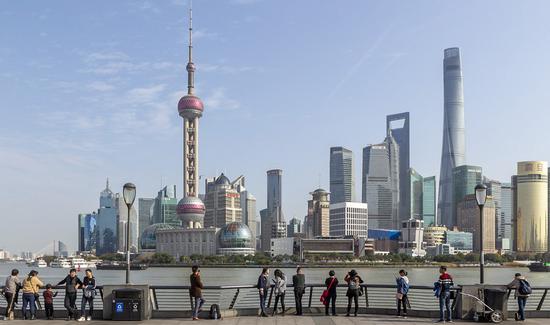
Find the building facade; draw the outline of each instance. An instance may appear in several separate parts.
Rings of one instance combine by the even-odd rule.
[[[322,189],[318,189],[313,192],[309,193],[312,195],[312,199],[308,201],[308,218],[311,222],[312,231],[313,237],[326,237],[330,235],[330,213],[329,206],[330,208],[329,193]]]
[[[207,191],[205,195],[205,206],[206,210],[204,220],[204,227],[210,227],[221,228],[226,225],[235,222],[242,222],[242,218],[241,199],[240,194],[237,190],[235,184],[230,182],[230,181],[223,173],[211,183],[207,183]]]
[[[501,231],[499,230],[503,228],[501,216],[502,204],[502,183],[498,181],[490,179],[486,177],[483,177],[483,182],[487,187],[487,195],[490,195],[493,199],[495,207],[495,220],[496,224],[495,228],[496,234],[496,248],[499,250],[503,248],[503,240],[502,242],[503,237]]]
[[[199,255],[206,256],[217,255],[217,234],[220,228],[188,228],[186,229],[165,229],[156,231],[156,252],[161,253],[166,253],[172,256],[178,260],[183,256]]]
[[[473,252],[480,252],[480,211],[474,194],[466,196],[462,201],[458,203],[457,214],[458,228],[463,231],[473,233]],[[495,227],[496,223],[495,218],[495,206],[492,197],[488,196],[483,211],[483,249],[485,253],[496,253],[496,234]]]
[[[455,252],[458,253],[460,252],[465,254],[469,253],[473,251],[473,234],[469,232],[459,231],[456,229],[446,231],[445,236],[445,243],[453,247]]]
[[[299,234],[302,234],[302,221],[296,218],[292,218],[289,222],[287,229],[287,236],[289,237],[293,237]]]
[[[353,152],[350,150],[343,147],[330,147],[330,194],[331,192],[330,200],[331,204],[343,202],[355,202],[355,182],[354,171]]]
[[[436,176],[431,176],[429,177],[424,177],[422,185],[422,219],[424,222],[425,227],[438,225],[436,218],[436,205],[437,207],[436,198]]]
[[[517,163],[517,190],[516,229],[517,252],[543,253],[548,251],[548,228],[549,224],[548,217],[548,163],[545,161],[526,161]]]
[[[79,214],[78,219],[78,252],[95,252],[96,250],[97,228],[96,230],[97,220],[97,214],[95,212],[87,214]]]
[[[342,203],[330,204],[330,236],[356,236],[362,238],[368,238],[368,206],[366,203],[350,202],[340,202]]]
[[[425,228],[424,233],[424,241],[426,242],[426,246],[429,247],[435,247],[436,245],[445,243],[445,234],[447,231],[447,227],[443,226],[429,226]]]
[[[459,203],[467,196],[475,193],[475,187],[482,182],[482,168],[478,166],[462,165],[463,166],[458,166],[453,169],[453,174],[452,178],[453,186],[453,195],[451,217],[449,220],[452,224],[445,224],[446,227],[452,228],[458,224],[457,215],[457,208]]]
[[[426,255],[424,237],[424,228],[423,221],[412,218],[401,222],[401,238],[399,244],[399,253],[404,254],[415,257],[422,257]]]
[[[399,193],[399,172],[398,147],[395,141],[392,137],[387,137],[383,143],[375,145],[369,145],[363,149],[362,182],[362,202],[368,204],[369,208],[369,228],[378,229],[394,229],[398,227]]]
[[[410,214],[409,218],[413,218],[418,220],[422,220],[423,214],[423,177],[417,171],[412,168],[411,167],[406,175],[408,182],[406,183],[408,188],[408,197],[409,203],[406,211]]]
[[[501,238],[502,245],[502,249],[506,251],[512,250],[514,246],[513,241],[514,235],[512,218],[513,214],[513,205],[512,201],[513,199],[513,195],[511,183],[501,183],[501,208],[497,232],[497,237]]]
[[[465,133],[464,110],[463,79],[461,57],[459,47],[444,49],[443,71],[444,81],[444,106],[443,139],[439,187],[438,213],[438,222],[441,224],[451,226],[455,223],[452,203],[454,198],[453,189],[453,168],[466,164],[465,155]]]
[[[138,232],[140,236],[146,228],[152,224],[153,208],[155,202],[155,198],[139,198],[138,201]]]
[[[176,197],[176,186],[174,185],[163,187],[158,193],[155,199],[151,210],[152,210],[151,224],[155,224],[162,223],[170,224],[176,226],[181,226],[181,221],[177,215],[177,209],[178,201]]]
[[[407,220],[411,217],[410,205],[411,195],[408,179],[410,164],[410,119],[409,112],[404,112],[386,116],[386,127],[387,135],[393,137],[399,148],[398,154],[399,164],[399,200],[400,204],[399,211],[399,217],[400,221]]]
[[[96,221],[97,232],[96,247],[96,254],[99,256],[110,253],[116,253],[118,249],[118,238],[119,234],[118,229],[119,224],[118,219],[118,214],[115,194],[110,189],[108,179],[106,187],[100,194],[100,206],[98,210]]]
[[[128,207],[125,203],[122,195],[116,192],[115,197],[117,210],[118,230],[118,246],[120,251],[126,251],[127,249],[126,245],[127,227],[128,217],[130,217],[130,251],[134,252],[138,252],[139,248],[139,229],[137,211],[133,205],[130,210],[130,214],[128,216]]]

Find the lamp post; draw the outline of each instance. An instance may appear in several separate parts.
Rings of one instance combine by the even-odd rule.
[[[483,209],[486,202],[487,194],[487,186],[483,184],[478,184],[475,188],[475,193],[477,204],[479,208],[480,212],[480,218],[479,237],[480,243],[479,247],[480,251],[480,284],[484,284],[484,257],[483,238],[484,226]]]
[[[131,267],[130,262],[130,216],[131,208],[135,200],[136,194],[136,186],[132,183],[126,183],[123,187],[123,195],[124,201],[127,207],[128,216],[127,220],[126,229],[126,239],[127,261],[126,280],[126,284],[130,284],[130,271]]]

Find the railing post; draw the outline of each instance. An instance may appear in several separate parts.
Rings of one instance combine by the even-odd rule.
[[[152,288],[151,291],[154,304],[154,310],[158,310],[157,311],[159,310],[158,304],[158,300],[157,298],[156,289],[154,288]]]
[[[313,290],[313,286],[310,287],[309,297],[308,308],[311,308],[312,302],[312,296]]]
[[[267,308],[270,308],[272,299],[272,296],[274,291],[274,287],[272,285],[269,297],[268,302]]]
[[[545,300],[548,290],[549,289],[545,289],[542,297],[541,298],[541,299],[537,307],[537,311],[540,311],[541,310]]]
[[[365,296],[366,308],[369,308],[369,301],[368,292],[368,288],[365,284]]]
[[[238,297],[240,290],[241,289],[237,289],[236,293],[235,294],[229,307],[229,309],[233,309],[234,306]]]

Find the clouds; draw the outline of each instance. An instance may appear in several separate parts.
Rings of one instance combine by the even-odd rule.
[[[166,85],[162,84],[157,84],[159,85],[154,85],[149,87],[145,87],[135,88],[129,90],[126,95],[129,103],[138,104],[149,104],[153,101],[158,99],[160,93],[164,91]]]
[[[240,102],[227,96],[225,88],[215,88],[209,95],[204,98],[205,107],[209,110],[234,110],[240,108],[241,106]]]

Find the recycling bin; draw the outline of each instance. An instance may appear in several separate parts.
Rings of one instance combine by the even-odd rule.
[[[140,321],[145,319],[144,306],[144,294],[143,290],[132,288],[120,288],[112,291],[112,320],[117,321]]]

